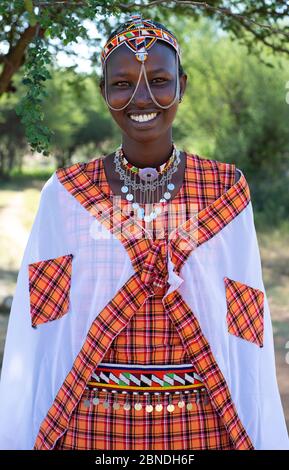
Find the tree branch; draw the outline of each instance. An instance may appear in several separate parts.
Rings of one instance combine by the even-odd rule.
[[[36,33],[37,29],[37,25],[33,26],[29,26],[22,32],[18,41],[15,47],[11,48],[6,56],[2,58],[2,62],[4,65],[2,72],[0,76],[0,96],[5,92],[9,90],[11,80],[12,76],[16,73],[21,66],[24,60],[25,52],[27,47],[32,41]],[[39,36],[43,35],[44,31],[40,28],[39,32]]]
[[[223,16],[231,17],[233,19],[246,21],[259,27],[263,29],[266,29],[274,33],[279,33],[283,34],[289,38],[289,31],[288,33],[284,30],[275,28],[268,24],[263,24],[256,21],[245,15],[238,13],[233,12],[227,8],[214,6],[209,4],[205,2],[197,2],[189,0],[178,0],[173,2],[177,5],[191,6],[203,9],[205,9],[214,13],[217,13]],[[154,0],[146,4],[139,4],[133,3],[128,5],[120,3],[119,6],[125,10],[128,10],[137,8],[141,9],[169,3],[170,3],[171,5],[172,1],[164,0]],[[280,15],[281,18],[284,15]]]

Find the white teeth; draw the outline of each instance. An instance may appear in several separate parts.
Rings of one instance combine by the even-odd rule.
[[[130,118],[135,121],[142,122],[149,121],[153,119],[157,116],[157,113],[149,113],[151,114],[135,115],[130,115]]]

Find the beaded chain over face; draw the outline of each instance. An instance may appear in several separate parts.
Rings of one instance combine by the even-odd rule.
[[[179,62],[181,58],[181,52],[180,47],[175,37],[161,28],[156,28],[150,19],[143,20],[140,14],[136,15],[132,15],[129,21],[130,25],[127,30],[120,33],[115,36],[106,43],[102,51],[101,56],[102,68],[104,77],[105,99],[108,106],[112,109],[116,111],[122,110],[130,104],[135,94],[141,79],[142,73],[144,73],[146,84],[153,102],[160,108],[167,109],[171,107],[178,98],[180,93],[179,68]],[[107,81],[106,66],[107,60],[113,51],[122,45],[123,43],[133,52],[137,61],[141,63],[140,73],[136,87],[128,102],[123,106],[118,108],[114,107],[109,103],[107,91]],[[174,99],[170,104],[166,105],[157,102],[151,90],[147,77],[145,63],[148,57],[149,51],[153,45],[158,40],[163,41],[173,47],[175,51],[176,61],[176,87]]]
[[[143,20],[140,14],[131,16],[128,29],[117,34],[105,44],[101,55],[102,67],[104,73],[105,95],[105,99],[109,108],[118,111],[122,110],[129,105],[135,94],[141,79],[142,73],[144,73],[146,84],[153,102],[160,108],[167,109],[173,105],[177,99],[180,93],[180,85],[178,69],[181,52],[179,45],[175,37],[168,32],[161,28],[156,27],[150,19]],[[149,214],[145,214],[145,209],[139,204],[151,204],[154,199],[161,203],[167,202],[171,197],[171,192],[175,187],[171,180],[172,175],[178,170],[178,166],[180,162],[180,152],[176,148],[175,144],[172,143],[173,147],[171,155],[167,161],[157,169],[151,167],[139,168],[129,163],[125,157],[121,145],[115,152],[114,160],[115,166],[115,170],[120,176],[124,183],[121,188],[122,193],[126,194],[126,199],[132,203],[132,207],[137,210],[137,217],[147,222],[149,222],[158,216],[161,211],[160,207],[154,208]],[[135,89],[127,103],[123,106],[118,108],[112,106],[108,98],[107,87],[106,62],[112,51],[118,48],[124,43],[129,49],[133,51],[137,61],[141,62],[140,74]],[[151,90],[147,77],[145,63],[148,57],[149,50],[158,39],[171,45],[174,49],[176,54],[176,88],[173,101],[167,105],[163,105],[157,102]],[[135,190],[140,190],[141,199],[140,203],[135,201]],[[137,184],[136,175],[142,180]],[[155,193],[157,197],[153,197]]]

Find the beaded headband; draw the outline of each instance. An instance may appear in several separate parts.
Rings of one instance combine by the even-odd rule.
[[[180,47],[175,37],[163,29],[155,27],[151,20],[142,18],[140,14],[130,16],[132,22],[126,31],[117,34],[107,42],[103,48],[101,55],[102,68],[103,70],[106,60],[113,51],[124,43],[128,48],[134,52],[137,60],[141,62],[145,61],[148,55],[148,51],[158,39],[170,44],[174,48],[180,59],[181,59],[181,52]]]

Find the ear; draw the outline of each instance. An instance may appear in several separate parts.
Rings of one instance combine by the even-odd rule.
[[[183,74],[180,78],[180,96],[182,96],[183,97],[185,92],[187,81],[187,74]]]

